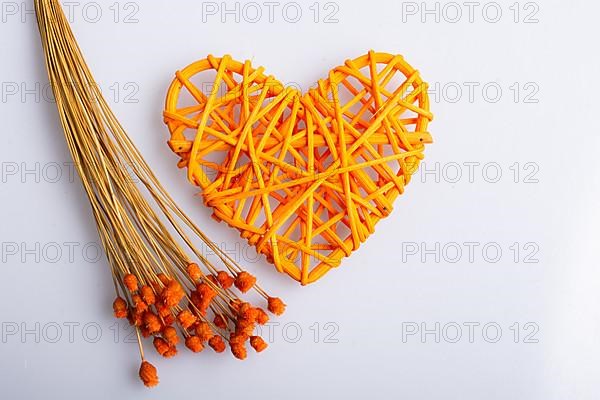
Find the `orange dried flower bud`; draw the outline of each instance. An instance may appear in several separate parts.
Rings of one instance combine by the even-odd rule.
[[[205,283],[200,283],[202,284],[197,285],[197,292],[200,300],[197,306],[203,314],[208,310],[213,300],[217,295],[217,294],[209,285]]]
[[[239,311],[239,313],[240,317],[249,322],[255,322],[258,318],[259,313],[258,309],[253,307],[248,303],[244,303],[240,306]]]
[[[190,263],[187,268],[187,271],[189,275],[193,282],[197,282],[201,279],[203,275],[201,270],[199,266],[195,263]]]
[[[172,280],[163,273],[159,273],[157,276],[160,281],[161,281],[164,286],[167,286],[171,281]]]
[[[187,329],[194,325],[197,321],[197,317],[192,314],[189,310],[184,310],[179,313],[177,318],[180,323],[184,329]]]
[[[171,308],[163,304],[157,304],[156,307],[158,314],[159,315],[164,318],[170,315],[172,315]]]
[[[154,387],[159,384],[159,380],[156,368],[151,364],[145,361],[143,361],[140,368],[139,373],[140,378],[146,387]]]
[[[195,306],[198,308],[199,308],[202,302],[202,298],[200,294],[195,290],[190,292],[190,302]]]
[[[173,325],[176,321],[176,318],[171,314],[170,314],[164,317],[163,316],[164,324],[167,326]]]
[[[246,337],[252,336],[255,330],[255,324],[251,322],[241,319],[243,320],[238,320],[236,323],[236,334]]]
[[[150,286],[146,285],[142,287],[141,286],[140,293],[141,291],[141,296],[145,303],[149,305],[150,306],[155,304],[156,302],[156,297],[154,291]]]
[[[143,324],[143,314],[135,312],[135,310],[129,312],[128,317],[130,324],[137,327],[141,327]]]
[[[216,296],[216,292],[207,282],[203,282],[196,285],[196,290],[200,296],[204,297],[208,295],[212,295]]]
[[[231,333],[229,343],[230,341],[230,345],[242,345],[247,341],[249,337],[247,335],[236,333]]]
[[[218,328],[225,330],[227,329],[227,321],[220,315],[216,315],[213,322]]]
[[[132,274],[128,274],[126,275],[125,275],[123,280],[125,285],[131,293],[138,291],[138,280],[136,276]]]
[[[148,310],[148,306],[143,300],[141,296],[136,294],[132,296],[132,301],[134,306],[137,313],[143,313]]]
[[[241,360],[245,360],[247,357],[247,350],[244,344],[232,344],[231,347],[232,354],[238,359]]]
[[[250,303],[246,302],[241,302],[239,305],[238,310],[238,314],[242,315],[243,314],[247,312],[252,307]]]
[[[231,288],[234,284],[235,283],[235,279],[226,272],[224,271],[219,271],[217,275],[217,279],[219,283],[222,288],[227,289]]]
[[[153,313],[149,311],[143,314],[143,317],[144,327],[152,334],[160,332],[162,327],[162,324],[158,316]]]
[[[243,293],[245,293],[252,289],[252,288],[256,283],[256,278],[252,275],[247,272],[240,272],[235,280],[235,286]]]
[[[215,352],[220,353],[224,352],[226,348],[226,345],[224,341],[221,336],[215,335],[209,340],[209,344],[210,346]]]
[[[175,328],[171,326],[168,326],[163,329],[162,335],[165,340],[171,345],[174,346],[178,344],[179,342],[179,337]]]
[[[266,342],[259,336],[252,336],[250,340],[251,345],[257,353],[259,353],[265,350],[268,346]]]
[[[113,307],[114,315],[117,318],[122,319],[127,318],[128,314],[128,305],[126,301],[122,298],[121,297],[117,297],[113,303]]]
[[[161,294],[161,297],[165,305],[172,307],[178,305],[181,300],[185,297],[185,293],[179,283],[175,281],[171,281],[163,290]]]
[[[148,338],[152,336],[152,334],[145,326],[141,326],[143,327],[140,327],[140,331],[143,338]]]
[[[274,314],[279,316],[283,314],[285,312],[286,306],[284,302],[281,299],[277,298],[269,298],[268,301],[268,308],[270,312]]]
[[[210,326],[207,322],[202,322],[197,325],[196,330],[196,334],[200,339],[203,343],[208,341],[214,336],[214,332],[212,330]]]
[[[267,313],[262,309],[261,308],[257,308],[258,315],[257,317],[257,321],[260,325],[264,325],[268,323],[270,318],[269,317]]]
[[[186,339],[185,344],[188,349],[195,353],[199,353],[203,351],[204,347],[200,338],[196,336],[191,336],[187,338]]]
[[[157,337],[155,337],[153,341],[153,344],[157,352],[162,356],[166,358],[169,358],[176,355],[172,353],[172,348],[174,347],[165,340],[161,338]]]
[[[177,355],[178,353],[177,349],[175,346],[171,346],[167,352],[164,356],[166,358],[171,358]]]

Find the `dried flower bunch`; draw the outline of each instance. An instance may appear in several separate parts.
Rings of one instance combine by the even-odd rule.
[[[254,290],[267,301],[267,309],[278,316],[284,312],[285,306],[281,300],[270,296],[256,284],[256,280],[218,247],[186,216],[158,181],[110,109],[86,64],[58,0],[35,0],[35,7],[50,80],[67,142],[86,191],[112,271],[117,297],[113,305],[115,317],[128,319],[136,329],[142,362],[139,374],[145,385],[150,387],[158,384],[157,369],[145,360],[142,337],[152,338],[155,349],[164,357],[174,357],[181,337],[185,346],[195,353],[200,352],[207,346],[220,353],[225,351],[228,343],[235,357],[243,359],[247,356],[247,343],[259,353],[266,348],[266,343],[254,333],[257,325],[266,323],[270,319],[264,310],[241,299],[238,295]],[[199,252],[192,239],[191,234],[199,237],[217,256],[223,267],[219,269]],[[140,188],[145,190],[153,202],[147,200]],[[132,178],[131,173],[138,179],[140,186]]]
[[[235,272],[215,271],[213,265],[202,257],[204,265],[213,272],[209,274],[204,273],[198,264],[190,263],[184,270],[170,271],[171,276],[163,272],[157,273],[151,270],[143,269],[139,277],[127,271],[115,271],[115,284],[119,295],[113,303],[115,317],[128,320],[144,338],[152,337],[154,347],[158,354],[168,359],[176,355],[181,336],[186,347],[194,353],[200,353],[208,346],[218,353],[224,353],[228,341],[232,353],[237,358],[243,360],[247,357],[247,343],[258,353],[268,348],[266,342],[254,333],[258,325],[265,325],[269,320],[269,315],[262,309],[242,300],[235,292],[246,293],[254,288],[267,300],[268,311],[276,315],[281,315],[285,310],[285,305],[280,299],[270,297],[256,285],[256,278],[244,271]],[[144,361],[139,375],[147,386],[153,386],[157,381],[153,368]],[[143,361],[145,358],[140,337],[140,349]]]

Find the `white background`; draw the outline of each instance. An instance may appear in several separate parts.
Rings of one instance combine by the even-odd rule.
[[[268,290],[283,297],[290,308],[274,330],[269,351],[244,362],[206,352],[196,357],[185,351],[174,360],[159,360],[147,345],[150,360],[160,369],[161,387],[148,392],[135,377],[139,364],[136,345],[125,340],[125,327],[116,338],[110,306],[114,295],[109,270],[104,259],[92,260],[98,240],[89,206],[77,177],[70,179],[69,156],[49,93],[41,48],[30,1],[2,2],[0,81],[2,85],[1,122],[0,241],[2,248],[0,295],[0,397],[6,399],[202,398],[287,399],[328,398],[478,399],[596,399],[599,391],[600,305],[598,261],[599,219],[599,116],[597,108],[599,58],[597,48],[599,4],[590,0],[519,2],[517,22],[513,0],[475,6],[470,22],[469,8],[459,1],[462,17],[456,22],[456,7],[438,4],[438,14],[423,14],[422,2],[382,1],[338,1],[337,10],[321,2],[316,22],[313,1],[298,1],[303,12],[297,23],[294,10],[277,6],[271,23],[267,7],[262,5],[263,18],[254,24],[255,10],[228,15],[203,13],[208,4],[192,0],[119,2],[100,0],[92,6],[76,2],[71,9],[74,30],[92,69],[120,119],[155,171],[180,204],[213,238],[246,257],[242,261]],[[379,224],[377,233],[358,252],[318,284],[304,288],[277,273],[262,259],[254,261],[235,232],[211,220],[165,143],[169,137],[161,117],[165,92],[176,70],[210,53],[251,59],[284,82],[309,87],[329,69],[370,49],[404,55],[432,85],[432,110],[437,117],[430,129],[437,142],[427,150],[426,166],[440,175],[418,173],[391,217]],[[411,326],[435,331],[438,323],[439,344],[435,334],[402,336]],[[483,247],[503,250],[498,263],[482,254]],[[470,261],[467,242],[479,243]],[[454,262],[456,243],[463,250],[462,258]],[[497,8],[503,10],[499,22],[492,23]],[[438,244],[441,250],[435,254],[424,252]],[[467,323],[477,324],[470,339]],[[453,343],[458,324],[463,336]],[[333,24],[323,19],[334,10]],[[98,6],[103,16],[94,23]],[[498,326],[503,334],[494,342]],[[467,165],[475,165],[472,178]],[[498,100],[494,88],[503,90]]]

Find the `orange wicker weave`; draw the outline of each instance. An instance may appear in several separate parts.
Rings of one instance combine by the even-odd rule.
[[[217,58],[210,56],[178,72],[169,90],[164,117],[171,133],[170,148],[181,157],[180,167],[187,167],[189,180],[202,189],[205,204],[214,209],[214,217],[239,230],[242,236],[281,271],[305,285],[317,281],[359,247],[374,231],[377,223],[392,212],[394,200],[403,192],[424,156],[425,145],[433,141],[427,130],[431,118],[427,88],[416,71],[398,55],[370,52],[330,71],[329,76],[304,95],[296,88],[285,87],[273,77],[265,75],[263,67],[254,70],[249,61],[240,63],[227,56]]]

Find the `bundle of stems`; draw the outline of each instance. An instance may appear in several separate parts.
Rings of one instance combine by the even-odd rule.
[[[246,358],[246,342],[259,352],[267,348],[264,340],[254,334],[257,325],[266,323],[269,318],[265,311],[242,300],[239,296],[253,289],[267,301],[267,307],[272,314],[281,315],[286,307],[279,298],[271,297],[256,284],[256,279],[237,264],[232,257],[211,241],[185,214],[161,185],[128,136],[107,104],[84,59],[58,0],[35,0],[35,8],[49,76],[67,143],[89,199],[99,232],[112,272],[117,297],[113,305],[115,317],[127,319],[136,328],[141,359],[140,377],[146,386],[158,385],[157,369],[145,359],[142,336],[153,338],[153,344],[158,353],[165,357],[176,355],[180,336],[184,339],[185,346],[194,352],[202,351],[206,343],[216,352],[223,352],[228,342],[233,354],[240,359]],[[217,256],[221,271],[199,251],[192,239],[197,235]]]

